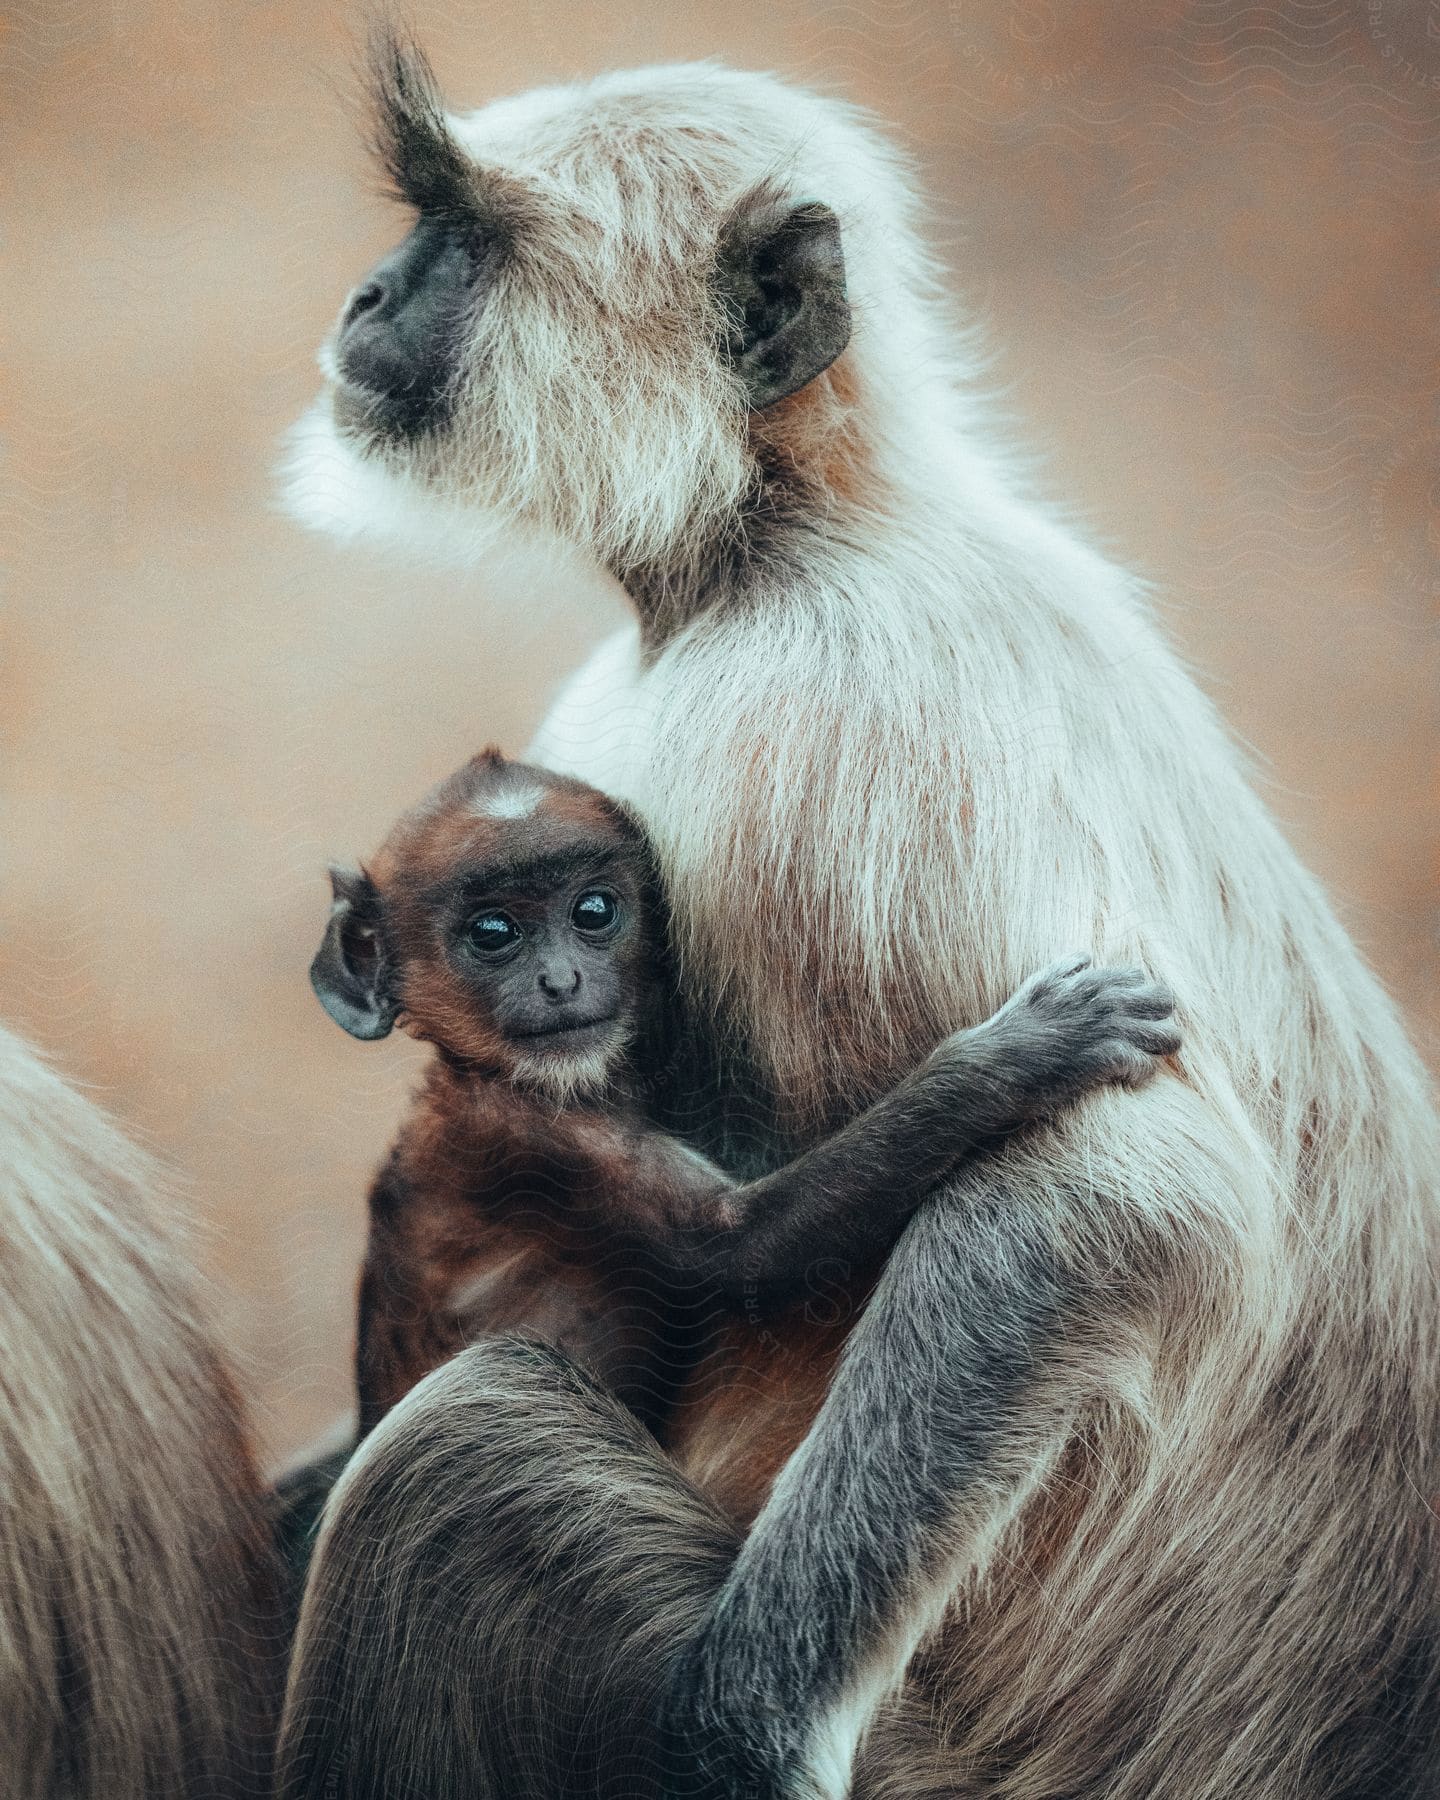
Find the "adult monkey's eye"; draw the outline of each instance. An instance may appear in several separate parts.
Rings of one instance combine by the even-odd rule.
[[[577,929],[590,933],[598,933],[610,929],[619,917],[619,906],[614,896],[605,890],[587,890],[578,897],[572,910],[572,921]]]
[[[494,954],[508,949],[519,942],[521,933],[515,921],[502,912],[490,911],[476,914],[465,927],[465,940],[471,948],[483,954]]]

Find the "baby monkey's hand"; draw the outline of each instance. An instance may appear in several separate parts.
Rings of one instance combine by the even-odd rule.
[[[934,1060],[965,1088],[966,1110],[974,1127],[987,1112],[986,1128],[996,1132],[1011,1129],[1108,1083],[1136,1087],[1153,1077],[1161,1058],[1178,1052],[1182,1039],[1173,1018],[1173,998],[1168,989],[1138,968],[1094,968],[1088,956],[1073,955],[1036,974],[982,1026],[956,1034],[937,1050]]]

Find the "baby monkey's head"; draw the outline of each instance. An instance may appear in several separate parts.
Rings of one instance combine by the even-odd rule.
[[[383,1038],[395,1025],[435,1045],[452,1061],[564,1100],[601,1088],[623,1060],[663,996],[663,945],[650,858],[642,833],[621,807],[584,784],[506,759],[491,749],[472,759],[399,820],[365,871],[332,869],[333,906],[325,935],[310,971],[313,987],[329,1014],[356,1038]]]

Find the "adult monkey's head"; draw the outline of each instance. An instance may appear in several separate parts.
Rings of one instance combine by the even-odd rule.
[[[894,158],[851,110],[775,82],[709,65],[661,67],[503,100],[463,119],[445,114],[427,63],[411,45],[386,34],[371,54],[377,146],[398,195],[416,215],[409,235],[351,292],[322,355],[328,389],[298,432],[290,494],[301,516],[343,532],[415,526],[485,542],[495,523],[528,526],[591,551],[618,574],[674,567],[727,537],[740,511],[776,486],[801,487],[854,461],[865,392],[885,378],[881,330],[901,329],[884,288],[917,257],[904,224],[908,195]]]

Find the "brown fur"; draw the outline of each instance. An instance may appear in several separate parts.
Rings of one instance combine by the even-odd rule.
[[[759,1512],[781,1467],[812,1425],[832,1378],[836,1362],[870,1283],[847,1270],[842,1281],[832,1276],[826,1291],[792,1305],[780,1319],[726,1321],[716,1342],[680,1390],[675,1413],[661,1437],[679,1468],[738,1525],[748,1526]]]
[[[661,1025],[672,999],[647,848],[636,830],[601,794],[503,760],[493,750],[474,759],[397,823],[365,875],[404,1031],[437,1047],[437,1056],[370,1195],[370,1235],[361,1283],[358,1370],[362,1432],[368,1430],[427,1374],[480,1335],[521,1331],[567,1352],[664,1434],[680,1462],[737,1518],[753,1518],[779,1466],[810,1426],[884,1245],[865,1263],[810,1261],[801,1293],[778,1308],[757,1286],[723,1298],[685,1243],[735,1229],[741,1209],[718,1170],[648,1123],[646,1073],[637,1048],[612,1047],[601,1087],[564,1107],[532,1080],[448,944],[442,914],[471,871],[507,860],[606,846],[627,861],[640,920],[634,946],[623,950],[627,1015],[652,1056],[674,1031]],[[895,1166],[894,1230],[909,1210],[903,1169]],[[666,1421],[677,1382],[683,1383],[677,1416]]]
[[[668,1396],[666,1277],[649,1241],[663,1235],[663,1219],[684,1194],[681,1181],[647,1157],[643,1134],[590,1109],[566,1113],[502,1084],[477,1080],[441,1062],[434,1067],[371,1194],[369,1239],[361,1288],[358,1364],[362,1430],[369,1428],[424,1376],[480,1335],[520,1331],[562,1348],[627,1400],[641,1416],[658,1417]]]
[[[694,1169],[659,1136],[652,1140],[624,1095],[565,1113],[511,1083],[511,1048],[433,946],[428,895],[514,838],[515,825],[476,814],[486,778],[506,765],[487,751],[401,820],[366,867],[384,906],[389,936],[403,962],[403,1030],[442,1049],[370,1195],[370,1232],[361,1284],[358,1360],[362,1430],[368,1429],[432,1370],[482,1334],[525,1332],[568,1352],[652,1422],[683,1468],[736,1520],[753,1519],[777,1471],[808,1429],[824,1396],[838,1351],[865,1298],[873,1271],[818,1267],[809,1292],[775,1315],[754,1303],[719,1321],[706,1351],[680,1388],[674,1419],[661,1424],[679,1365],[676,1337],[662,1322],[676,1307],[655,1247],[696,1186]],[[547,778],[545,796],[524,836],[540,852],[590,828],[613,833],[617,814],[593,791]],[[701,1176],[699,1189],[713,1195],[720,1179]]]

